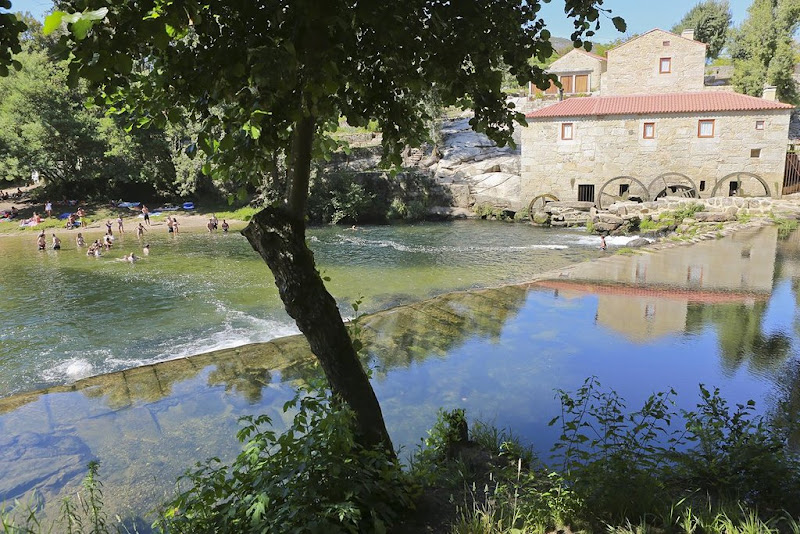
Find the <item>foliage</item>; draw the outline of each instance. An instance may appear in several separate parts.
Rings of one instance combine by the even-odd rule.
[[[669,226],[667,223],[653,220],[651,217],[646,217],[640,220],[639,227],[640,231],[645,232],[656,232],[664,229]]]
[[[31,171],[37,171],[44,180],[49,195],[58,198],[80,192],[85,196],[112,195],[120,187],[170,180],[174,173],[165,139],[156,132],[145,135],[141,132],[126,132],[116,118],[106,117],[97,109],[89,109],[83,106],[89,92],[85,86],[70,89],[67,85],[67,65],[51,60],[47,51],[31,40],[26,42],[24,51],[15,57],[24,68],[0,80],[0,153],[0,177],[18,182],[30,181]]]
[[[169,533],[222,532],[328,532],[383,532],[411,506],[415,489],[409,478],[401,470],[399,464],[382,450],[367,450],[358,444],[354,435],[354,413],[328,394],[308,391],[284,405],[284,411],[290,413],[295,410],[291,427],[281,435],[269,428],[271,421],[266,415],[242,418],[243,426],[237,435],[245,448],[229,467],[215,458],[184,476],[189,487],[166,506],[158,526]]]
[[[23,67],[13,56],[21,51],[20,40],[22,35],[27,29],[27,25],[14,14],[10,12],[0,11],[0,77],[8,76],[9,72],[8,66],[12,66],[15,70],[19,70]],[[10,0],[0,0],[0,9],[5,10],[10,10],[12,6]]]
[[[589,219],[586,224],[586,232],[590,234],[594,233],[595,231],[595,226],[593,220]]]
[[[786,239],[798,228],[799,224],[796,219],[791,219],[775,217],[773,219],[774,224],[776,224],[778,231],[778,239]]]
[[[748,11],[748,17],[733,34],[729,46],[735,69],[732,82],[737,91],[754,96],[761,96],[765,84],[777,86],[777,98],[784,102],[796,103],[798,98],[796,85],[793,78],[796,50],[793,36],[800,25],[800,5],[794,0],[754,0]]]
[[[679,34],[686,29],[694,29],[694,39],[707,44],[706,56],[710,59],[716,59],[726,44],[727,33],[732,21],[732,14],[727,0],[705,0],[697,4],[672,28],[671,32]]]

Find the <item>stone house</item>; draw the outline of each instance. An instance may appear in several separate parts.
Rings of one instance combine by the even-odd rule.
[[[584,95],[600,92],[601,77],[606,70],[607,58],[587,52],[582,49],[573,49],[554,62],[548,67],[547,71],[558,76],[561,83],[564,96]],[[559,88],[553,84],[544,92],[537,88],[532,83],[528,86],[530,95],[559,95]]]
[[[699,197],[738,195],[775,196],[780,193],[786,156],[789,122],[793,107],[774,100],[774,90],[765,92],[765,98],[757,98],[705,86],[705,44],[661,30],[653,30],[608,52],[607,70],[601,75],[599,96],[572,98],[527,114],[528,128],[521,130],[521,197],[529,199],[548,193],[562,200],[591,201],[603,208],[622,199],[651,200],[664,195]]]

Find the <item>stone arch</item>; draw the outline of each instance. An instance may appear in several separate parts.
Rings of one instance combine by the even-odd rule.
[[[770,197],[771,193],[768,184],[759,176],[751,172],[738,171],[727,175],[717,181],[711,193],[711,197],[720,196],[732,196],[730,187],[727,191],[721,189],[724,184],[729,184],[733,182],[737,183],[736,190],[739,195],[750,196],[763,196]],[[750,194],[744,188],[745,182],[749,186],[748,189],[758,183],[763,189],[763,194]],[[758,186],[755,187],[756,192],[760,192]]]
[[[667,172],[659,175],[651,181],[648,187],[650,198],[654,200],[670,193],[687,198],[697,198],[699,195],[699,191],[693,180],[688,176],[684,174],[676,172]]]
[[[615,202],[629,200],[641,202],[650,200],[650,196],[647,188],[641,181],[634,177],[625,175],[612,178],[604,183],[595,197],[595,203],[599,209],[606,208]],[[626,186],[624,192],[622,186]],[[620,187],[616,191],[614,187]]]

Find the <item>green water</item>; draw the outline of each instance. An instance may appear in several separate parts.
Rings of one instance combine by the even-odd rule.
[[[298,332],[284,311],[268,269],[241,235],[198,232],[169,236],[163,228],[154,226],[144,237],[151,245],[151,255],[132,265],[119,260],[125,253],[141,253],[141,244],[132,233],[117,237],[114,249],[99,258],[89,257],[74,244],[75,231],[59,231],[64,244],[62,251],[36,251],[34,234],[0,237],[0,290],[3,328],[0,334],[0,396],[68,382],[84,377],[224,348],[263,341]],[[328,286],[345,316],[352,316],[352,301],[363,298],[362,311],[373,311],[457,289],[493,286],[528,280],[535,274],[597,255],[595,239],[574,231],[547,231],[524,225],[465,221],[453,223],[366,227],[354,231],[335,227],[311,229],[309,241],[323,274],[331,278]],[[88,233],[87,241],[101,237]]]

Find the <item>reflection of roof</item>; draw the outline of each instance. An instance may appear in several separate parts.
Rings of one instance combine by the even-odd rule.
[[[684,289],[668,287],[648,286],[635,286],[616,284],[566,280],[543,280],[532,283],[537,286],[552,289],[577,291],[594,294],[605,294],[644,297],[651,297],[709,304],[758,300],[766,300],[769,295],[762,293],[756,293],[695,289]]]
[[[730,92],[699,92],[593,97],[568,99],[554,105],[543,108],[527,114],[527,118],[616,115],[627,114],[689,113],[702,112],[780,110],[793,110],[793,106],[779,102]]]

